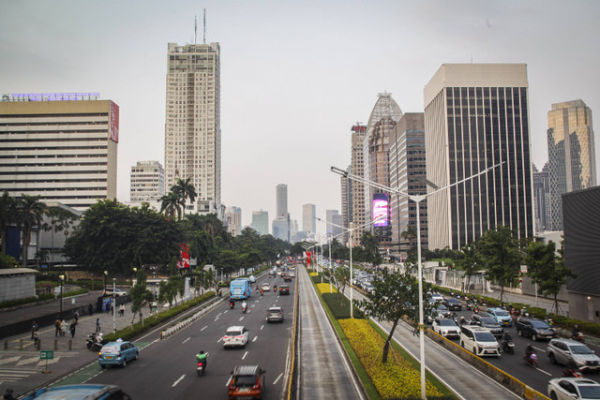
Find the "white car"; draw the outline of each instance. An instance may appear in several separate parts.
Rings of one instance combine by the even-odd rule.
[[[549,381],[547,391],[549,397],[553,400],[566,400],[579,399],[583,400],[594,399],[600,399],[600,384],[588,378],[556,378]]]
[[[268,282],[264,282],[261,287],[262,290],[265,291],[269,291],[270,289],[270,284]]]
[[[476,325],[464,325],[461,327],[460,340],[460,345],[478,356],[500,356],[499,345],[493,334],[488,330]]]
[[[249,338],[249,334],[248,329],[243,326],[230,326],[226,331],[225,335],[223,337],[223,344],[224,348],[233,347],[244,347],[248,342]]]
[[[250,283],[256,283],[256,279],[254,275],[250,275],[248,279]]]
[[[431,295],[431,299],[435,302],[440,302],[440,304],[443,300],[444,302],[444,298],[441,294],[437,293],[432,293]]]
[[[435,318],[435,319],[432,325],[432,329],[436,332],[443,336],[447,338],[458,338],[460,335],[460,329],[454,320],[445,318]]]

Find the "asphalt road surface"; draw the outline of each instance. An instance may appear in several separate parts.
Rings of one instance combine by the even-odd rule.
[[[240,302],[232,311],[225,301],[219,305],[188,327],[164,340],[155,342],[143,349],[138,360],[130,363],[124,368],[108,368],[88,382],[92,383],[116,384],[135,399],[189,399],[193,398],[220,399],[227,399],[227,385],[232,369],[238,365],[260,365],[262,369],[266,370],[264,399],[281,399],[287,379],[286,365],[289,355],[291,332],[293,321],[294,282],[290,282],[290,296],[280,296],[270,291],[262,296],[253,289],[253,295],[248,301],[248,313],[242,314]],[[249,329],[249,343],[243,348],[224,350],[221,339],[228,326],[243,325]],[[286,320],[282,323],[266,323],[266,310],[274,304],[283,307]],[[195,356],[201,349],[209,353],[207,369],[203,376],[197,377]],[[271,283],[282,284],[281,278],[259,278],[259,284],[267,280]]]

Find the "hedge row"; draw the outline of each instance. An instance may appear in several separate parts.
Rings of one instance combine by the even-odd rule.
[[[170,309],[151,316],[143,320],[143,325],[138,322],[130,326],[113,333],[105,335],[104,338],[109,341],[114,341],[120,338],[124,340],[130,340],[159,324],[215,296],[214,291],[209,291],[202,295]]]
[[[88,293],[88,289],[84,288],[80,288],[80,289],[73,290],[65,293],[63,294],[63,298],[76,296],[81,294],[85,294]]]
[[[330,309],[336,319],[343,319],[350,318],[350,302],[345,296],[340,293],[323,293],[322,297]],[[359,319],[364,318],[364,313],[354,305],[354,318]]]
[[[0,308],[14,307],[15,306],[41,301],[47,300],[54,299],[54,295],[51,293],[40,295],[36,297],[31,297],[13,300],[8,300],[0,303]]]

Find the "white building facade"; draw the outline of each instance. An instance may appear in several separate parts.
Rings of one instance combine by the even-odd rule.
[[[161,164],[157,161],[139,161],[136,165],[131,167],[130,180],[130,202],[150,202],[157,201],[165,194],[164,175],[164,170]]]

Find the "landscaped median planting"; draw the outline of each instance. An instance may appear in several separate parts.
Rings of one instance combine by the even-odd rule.
[[[309,272],[309,276],[313,277],[314,276],[318,276],[318,273],[316,272]]]
[[[335,287],[331,287],[330,284],[326,283],[319,283],[318,282],[317,287],[321,294],[326,293],[336,293],[338,292],[336,288]]]
[[[370,377],[377,390],[383,399],[403,399],[420,398],[420,372],[416,369],[401,355],[390,347],[390,356],[386,364],[381,363],[381,353],[385,341],[371,326],[366,319],[343,319],[338,321],[360,361]],[[428,399],[443,398],[442,393],[428,381],[426,387]]]

